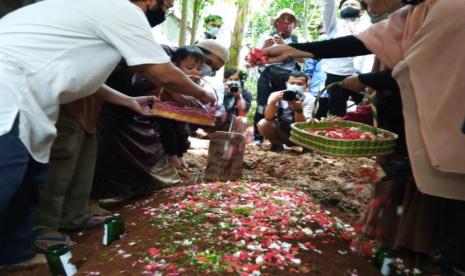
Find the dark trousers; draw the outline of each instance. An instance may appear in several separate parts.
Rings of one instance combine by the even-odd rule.
[[[318,102],[318,108],[316,114],[316,119],[320,119],[323,117],[327,117],[328,113],[328,110],[329,98],[320,98]]]
[[[330,114],[340,117],[344,117],[346,115],[347,105],[347,101],[350,95],[351,96],[355,104],[359,104],[363,99],[364,95],[358,92],[354,92],[343,88],[340,86],[335,86],[328,90],[329,96],[329,101],[328,108]],[[330,84],[335,82],[339,82],[343,80],[349,76],[344,76],[329,74],[328,72],[326,82],[326,86]]]
[[[457,275],[455,269],[465,273],[465,201],[450,200],[446,200],[442,208],[441,213],[442,244],[442,251],[444,268],[443,275]]]
[[[166,153],[171,156],[175,156],[182,157],[187,151],[190,146],[190,143],[188,139],[190,132],[188,124],[179,122],[173,120],[165,119],[159,119],[160,129],[160,140]]]
[[[19,120],[17,119],[12,130],[8,133],[0,136],[0,265],[5,265],[19,263],[35,256],[35,252],[32,249],[32,228],[33,224],[32,217],[33,208],[37,204],[39,197],[39,188],[44,185],[47,179],[48,166],[37,162],[31,157],[19,138],[18,124]]]
[[[277,78],[272,76],[268,71],[269,70],[264,70],[260,75],[257,82],[257,106],[254,118],[254,140],[263,141],[263,138],[258,131],[257,125],[260,120],[264,118],[264,112],[267,105],[268,99],[272,92],[278,91],[286,89],[286,84],[287,78]]]

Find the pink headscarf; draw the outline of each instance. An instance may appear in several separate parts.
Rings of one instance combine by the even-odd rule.
[[[389,19],[374,25],[356,36],[387,66],[394,69],[393,75],[400,85],[406,123],[406,136],[415,177],[421,191],[429,194],[465,200],[465,136],[461,131],[465,115],[465,0],[426,0],[422,4],[415,6],[407,6],[391,15]],[[453,184],[448,190],[448,181]],[[432,170],[425,174],[428,169]]]

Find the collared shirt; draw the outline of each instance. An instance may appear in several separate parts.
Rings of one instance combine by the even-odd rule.
[[[9,132],[18,113],[20,122],[20,138],[34,159],[43,163],[48,162],[50,150],[56,134],[55,123],[58,116],[59,104],[68,103],[96,92],[122,58],[130,65],[169,63],[170,59],[153,39],[149,24],[142,10],[127,0],[81,0],[77,1],[61,0],[48,0],[27,6],[9,14],[0,20],[0,135]]]
[[[322,70],[321,65],[322,67],[322,60],[317,60],[309,58],[307,58],[306,60],[305,58],[304,68],[303,72],[311,79],[310,86],[310,92],[314,97],[318,96],[319,92],[324,89],[326,80],[326,73]],[[323,98],[327,98],[330,96],[329,95],[326,91],[322,93],[321,97]]]
[[[362,16],[354,21],[347,19],[343,19],[337,18],[337,9],[336,0],[319,0],[322,1],[323,24],[327,34],[328,38],[336,38],[355,34],[365,30],[372,25],[367,14],[362,15]],[[370,72],[374,59],[373,54],[368,56],[326,59],[323,60],[323,70],[327,73],[343,76],[351,75],[357,73],[363,73]]]

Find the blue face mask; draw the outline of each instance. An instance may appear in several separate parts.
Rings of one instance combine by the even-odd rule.
[[[305,89],[304,87],[299,85],[293,84],[286,84],[286,89],[290,91],[293,91],[300,95],[302,95],[304,93]]]
[[[212,36],[216,36],[219,33],[220,29],[221,28],[217,27],[210,26],[207,28],[207,32]]]
[[[318,41],[322,41],[330,39],[329,38],[327,34],[323,34],[318,36]]]
[[[209,65],[205,64],[202,69],[201,76],[204,77],[213,77],[217,74],[216,73]]]

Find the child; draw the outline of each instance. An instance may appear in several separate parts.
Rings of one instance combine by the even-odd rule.
[[[160,119],[160,139],[163,145],[164,150],[169,156],[171,165],[178,168],[183,165],[182,156],[186,152],[190,145],[188,138],[190,134],[189,124],[167,119]],[[186,46],[178,49],[172,56],[172,62],[177,66],[187,75],[196,77],[200,77],[205,63],[205,56],[199,48],[190,46]],[[177,93],[171,93],[167,90],[165,90],[160,97],[162,101],[174,101],[180,104],[187,105],[192,102],[190,98],[181,95]],[[199,79],[194,79],[195,82],[200,83]]]

